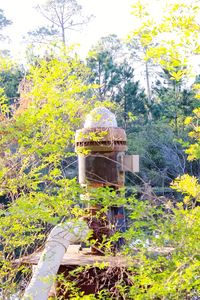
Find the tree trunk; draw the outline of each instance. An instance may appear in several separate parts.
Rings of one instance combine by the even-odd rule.
[[[149,105],[148,110],[148,120],[151,121],[153,119],[151,109],[152,102],[152,98],[150,84],[149,75],[148,62],[146,62],[145,65],[145,73],[146,77],[147,91],[148,107]]]
[[[62,41],[64,46],[66,46],[66,44],[65,31],[64,26],[61,26],[62,34]]]
[[[125,93],[124,100],[124,128],[126,132],[127,129],[127,104],[126,95]]]

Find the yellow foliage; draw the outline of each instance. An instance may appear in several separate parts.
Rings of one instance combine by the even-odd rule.
[[[195,199],[196,201],[200,201],[200,185],[196,177],[186,174],[178,178],[173,182],[172,187],[174,189],[184,194],[185,195],[184,200],[184,201],[187,205],[188,203],[191,199]]]
[[[187,125],[191,124],[192,120],[192,117],[187,117],[184,122],[185,125]]]
[[[191,70],[190,59],[192,55],[199,53],[199,46],[197,42],[200,37],[200,27],[198,23],[198,18],[200,10],[200,6],[192,0],[184,1],[178,1],[168,0],[164,1],[154,0],[153,6],[156,7],[157,14],[152,18],[153,13],[155,14],[152,10],[152,2],[148,2],[144,0],[136,1],[132,7],[132,14],[136,18],[136,22],[134,22],[134,27],[136,27],[129,36],[129,40],[136,38],[143,48],[145,55],[145,60],[153,59],[155,63],[157,63],[169,71],[174,80],[179,81],[184,77],[189,74]],[[183,66],[186,67],[183,72]],[[182,69],[177,72],[178,68]]]

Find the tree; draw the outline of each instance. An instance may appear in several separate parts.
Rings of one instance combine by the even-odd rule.
[[[117,85],[118,90],[113,98],[113,100],[119,104],[120,108],[120,114],[119,119],[122,125],[128,133],[133,129],[133,121],[138,121],[139,124],[144,124],[147,119],[147,99],[146,95],[144,91],[140,86],[139,81],[135,81],[134,76],[134,71],[126,61],[120,65],[120,73],[121,81],[118,86]]]
[[[97,85],[98,85],[98,87],[95,92],[99,100],[103,100],[107,97],[108,97],[112,98],[114,94],[114,88],[118,83],[119,82],[118,71],[117,66],[114,64],[113,59],[109,52],[105,51],[101,52],[96,52],[93,48],[92,52],[91,50],[87,59],[87,65],[91,70],[91,74],[89,80],[89,82],[91,82]]]
[[[169,186],[174,179],[186,173],[190,174],[194,176],[199,176],[199,162],[188,162],[185,150],[177,139],[172,127],[170,126],[169,122],[166,122],[161,119],[155,123],[143,125],[138,128],[135,125],[135,130],[129,133],[128,137],[129,143],[129,151],[132,153],[140,153],[140,177],[153,188],[159,192],[158,194],[167,196],[166,190],[169,193]],[[134,175],[128,177],[140,185],[141,182],[135,179]],[[173,195],[172,190],[171,193]]]
[[[18,110],[12,118],[3,118],[0,124],[1,140],[0,167],[0,195],[7,195],[9,201],[8,205],[0,209],[0,239],[1,243],[0,286],[3,290],[3,298],[9,299],[11,294],[17,290],[22,296],[22,279],[25,286],[29,280],[25,276],[31,272],[26,266],[13,265],[13,259],[32,252],[42,244],[50,228],[66,219],[79,219],[86,212],[82,209],[80,195],[83,191],[76,185],[75,180],[67,179],[61,162],[72,155],[70,148],[73,138],[75,128],[79,127],[84,114],[94,106],[94,99],[89,100],[90,89],[95,87],[84,83],[89,76],[88,70],[78,58],[68,55],[64,56],[60,55],[40,60],[30,68],[30,73],[27,78],[28,86],[26,95],[27,99],[27,106]],[[84,279],[90,272],[89,266],[76,270],[67,281],[63,279],[63,284],[60,288],[66,289],[72,299],[140,299],[155,300],[182,299],[186,300],[198,299],[200,294],[199,280],[200,276],[199,260],[200,238],[200,209],[197,205],[200,199],[200,186],[197,178],[184,174],[181,178],[177,178],[172,186],[176,191],[184,193],[184,199],[174,203],[171,199],[163,199],[162,204],[156,202],[157,198],[146,201],[137,200],[133,197],[126,198],[117,191],[105,189],[95,189],[90,192],[92,204],[102,204],[104,213],[110,205],[124,205],[128,213],[128,230],[124,233],[118,232],[100,245],[107,253],[112,254],[112,245],[119,237],[123,237],[126,242],[120,253],[128,258],[128,267],[120,268],[111,289],[106,287],[91,295],[85,295],[73,285],[78,281],[78,271]],[[161,177],[166,171],[164,166],[171,164],[172,152],[168,150],[169,142],[173,145],[173,134],[168,135],[170,131],[163,135],[161,126],[152,130],[152,122],[149,127],[152,131],[150,136],[145,132],[150,141],[148,148],[148,153],[155,157],[161,172]],[[192,116],[186,119],[185,124],[191,126],[191,145],[186,145],[189,158],[196,160],[200,158],[199,135],[199,109],[197,108]],[[177,83],[185,74],[186,65],[183,66],[173,58],[173,52],[167,52],[163,51],[161,56],[165,60],[161,63]],[[96,270],[105,276],[112,274],[113,270],[102,264],[98,267],[93,266],[92,279],[99,283]],[[161,59],[159,44],[156,50],[151,48],[151,53],[156,61]],[[185,172],[185,166],[182,162],[173,169],[175,177],[178,167]],[[180,9],[179,2],[173,9],[170,19],[176,20],[176,6]],[[177,53],[175,48],[175,57],[180,57],[183,52]],[[168,160],[164,161],[163,157],[166,150]],[[194,40],[196,52],[199,40]],[[114,66],[113,60],[108,59],[108,63]],[[127,82],[132,78],[128,71]],[[179,156],[172,160],[177,163]],[[161,151],[157,157],[157,147]],[[183,26],[194,25],[189,22]],[[134,138],[129,141],[134,145]],[[198,83],[195,88],[200,89]],[[189,47],[187,39],[185,44]]]
[[[191,56],[198,53],[198,39],[199,35],[198,14],[200,9],[198,1],[189,0],[189,2],[181,1],[177,3],[172,0],[165,2],[165,5],[160,5],[159,1],[155,0],[155,5],[160,13],[153,22],[149,11],[150,7],[145,1],[138,1],[135,5],[137,14],[142,15],[142,18],[138,29],[133,32],[133,36],[138,35],[144,39],[144,44],[148,47],[144,57],[145,61],[151,59],[165,69],[168,70],[172,78],[179,80],[191,72]],[[143,32],[143,28],[149,24],[150,26],[147,36]],[[135,14],[134,10],[132,14]]]
[[[74,130],[79,127],[84,115],[94,106],[94,100],[86,99],[85,94],[92,86],[84,84],[88,70],[77,57],[65,52],[65,56],[61,53],[49,59],[41,59],[37,65],[30,66],[28,74],[24,83],[24,98],[26,105],[21,105],[11,117],[3,118],[0,123],[1,140],[0,165],[0,196],[6,197],[8,201],[0,209],[0,229],[1,251],[0,286],[3,290],[5,298],[20,288],[20,284],[15,280],[17,275],[23,269],[26,275],[27,267],[12,268],[12,260],[21,255],[33,252],[43,240],[46,231],[64,218],[79,218],[83,212],[81,208],[77,209],[76,203],[80,203],[79,190],[75,179],[70,180],[66,173],[67,166],[64,162],[75,154],[71,152],[71,146],[74,139]]]
[[[15,109],[14,107],[18,105],[19,95],[19,89],[18,91],[20,81],[24,75],[24,71],[22,67],[18,65],[14,62],[8,57],[5,57],[4,55],[0,57],[0,119],[4,117],[8,117],[12,115],[12,114]]]
[[[152,62],[160,66],[163,70],[167,70],[172,78],[178,81],[191,72],[191,57],[197,53],[198,53],[198,42],[199,34],[198,15],[199,9],[198,1],[194,1],[192,0],[188,2],[182,1],[178,2],[174,1],[166,1],[162,3],[156,0],[154,1],[154,5],[159,13],[152,19],[152,6],[146,1],[139,1],[134,4],[132,13],[138,22],[135,29],[130,33],[129,38],[130,42],[133,40],[138,41],[143,50],[143,60],[145,64]],[[151,93],[148,92],[149,105],[151,106]],[[175,86],[175,95],[179,93],[177,84]],[[150,91],[150,85],[147,79],[147,91]]]
[[[12,21],[6,18],[5,14],[4,16],[4,12],[1,8],[0,11],[0,41],[3,41],[9,37],[6,36],[2,33],[4,28],[12,24]],[[0,52],[0,54],[4,56],[8,56],[9,52],[8,50],[1,49]]]
[[[198,102],[195,98],[195,94],[193,90],[187,85],[187,81],[184,78],[178,81],[172,78],[168,70],[164,70],[160,75],[160,79],[155,82],[153,89],[155,96],[158,100],[158,104],[153,106],[153,114],[156,120],[161,118],[165,121],[169,123],[173,129],[177,137],[183,136],[186,129],[184,124],[184,120],[187,116],[191,115],[194,108],[198,106]]]
[[[139,25],[129,34],[128,39],[128,46],[131,51],[133,62],[138,61],[144,65],[144,69],[143,71],[146,84],[147,99],[148,101],[147,105],[148,109],[148,120],[151,121],[153,117],[152,112],[154,102],[153,95],[152,87],[151,86],[153,81],[152,76],[153,72],[151,72],[152,67],[155,66],[151,58],[147,58],[146,55],[150,47],[154,47],[155,43],[152,37],[154,35],[155,25],[155,21],[151,17],[151,13],[148,11],[149,5],[147,2],[143,3],[141,1],[137,1],[132,7],[132,14],[135,19],[135,23]],[[155,72],[155,67],[154,70]]]
[[[51,27],[46,27],[42,26],[44,27],[40,27],[32,31],[28,32],[28,35],[31,39],[34,44],[34,42],[39,43],[46,43],[47,45],[51,43],[55,39],[58,34],[58,30],[54,29]]]
[[[84,17],[82,14],[82,6],[78,4],[76,0],[49,0],[43,5],[39,5],[36,7],[38,11],[47,21],[51,25],[46,27],[40,27],[34,31],[28,33],[37,41],[39,36],[40,41],[44,42],[44,39],[53,37],[55,39],[59,39],[56,41],[61,41],[65,46],[67,42],[67,37],[66,35],[67,31],[73,31],[80,30],[81,27],[89,22],[90,17]]]
[[[23,69],[16,65],[14,65],[9,69],[0,71],[0,88],[3,88],[6,97],[9,105],[16,103],[18,101],[19,95],[18,89],[20,81],[21,81],[24,75]]]
[[[156,0],[154,3],[160,13],[152,19],[152,15],[151,6],[145,1],[137,1],[133,7],[133,14],[138,18],[140,18],[140,23],[130,36],[130,38],[138,37],[146,48],[145,56],[143,57],[144,61],[152,60],[162,68],[164,75],[161,76],[167,79],[167,87],[163,87],[162,92],[159,94],[159,87],[156,88],[158,99],[157,109],[161,111],[160,117],[164,112],[164,118],[168,119],[173,119],[173,126],[177,136],[181,132],[184,126],[184,118],[197,104],[192,95],[194,93],[183,90],[184,82],[188,82],[188,76],[190,76],[192,67],[192,57],[199,53],[199,33],[198,14],[200,10],[199,1],[194,1],[192,0],[186,3],[185,1],[166,1],[163,6]],[[189,94],[191,94],[190,99],[189,98]]]
[[[1,8],[0,10],[0,31],[2,31],[6,26],[7,28],[7,26],[12,24],[12,21],[6,18],[4,14],[4,12]],[[0,35],[0,38],[1,40],[5,38],[4,37],[1,33]]]
[[[91,74],[89,77],[89,82],[96,84],[98,87],[94,91],[98,99],[103,100],[108,99],[119,104],[119,107],[121,115],[120,120],[122,125],[127,129],[129,121],[132,122],[132,116],[146,115],[146,98],[144,92],[139,86],[139,82],[134,80],[134,70],[130,67],[128,62],[124,56],[125,48],[115,34],[104,38],[103,38],[92,48],[87,59],[87,65],[91,70]]]

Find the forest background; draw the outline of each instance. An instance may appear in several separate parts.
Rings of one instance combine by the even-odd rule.
[[[200,292],[199,254],[200,244],[199,208],[200,186],[198,182],[200,174],[199,159],[200,155],[199,132],[199,84],[198,64],[200,48],[199,41],[200,27],[198,23],[200,8],[200,1],[164,1],[161,6],[160,1],[155,1],[159,14],[152,14],[152,7],[145,1],[136,1],[131,8],[134,26],[123,40],[114,34],[101,38],[90,50],[85,59],[80,59],[74,46],[67,46],[70,30],[78,30],[89,23],[92,16],[84,16],[82,8],[75,0],[52,0],[36,8],[47,21],[47,25],[35,29],[26,35],[28,43],[24,65],[20,65],[13,61],[7,49],[1,51],[0,66],[0,129],[1,135],[0,166],[0,184],[1,218],[0,225],[1,247],[1,285],[3,298],[8,299],[12,293],[21,293],[29,280],[30,270],[24,266],[12,267],[14,259],[34,251],[41,246],[50,228],[59,222],[71,218],[78,218],[85,213],[80,207],[80,187],[76,184],[77,168],[77,160],[73,148],[75,130],[82,127],[85,116],[93,107],[106,106],[115,112],[120,126],[126,129],[130,153],[140,155],[140,174],[127,174],[126,183],[126,198],[120,198],[107,191],[95,191],[96,202],[104,198],[104,211],[111,204],[124,205],[129,216],[128,229],[124,234],[120,233],[128,243],[123,250],[126,255],[133,255],[133,245],[137,240],[140,251],[133,256],[141,262],[130,270],[131,285],[123,282],[115,286],[114,294],[105,289],[95,295],[91,295],[91,299],[149,299],[198,299]],[[157,258],[146,255],[147,239],[151,246],[170,246],[174,249],[168,258],[161,255]],[[0,27],[2,40],[6,38],[2,31],[12,23],[0,9]],[[134,67],[139,64],[143,67],[145,80],[136,80]],[[71,299],[85,298],[76,287],[71,286]],[[119,233],[108,240],[104,241],[102,246],[109,253],[111,243],[119,237]],[[91,240],[87,243],[95,243]]]

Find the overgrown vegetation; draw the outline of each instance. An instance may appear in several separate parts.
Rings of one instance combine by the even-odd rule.
[[[129,152],[141,155],[141,169],[139,174],[127,174],[127,190],[120,193],[109,189],[97,189],[90,192],[90,204],[101,204],[102,208],[97,217],[106,213],[113,206],[124,206],[127,216],[127,231],[104,236],[98,248],[106,255],[112,254],[119,237],[126,241],[119,252],[126,257],[128,266],[113,270],[104,264],[70,271],[70,279],[58,274],[60,283],[57,294],[67,292],[70,299],[200,299],[200,207],[199,160],[200,156],[199,97],[199,82],[197,73],[193,84],[189,84],[191,69],[191,58],[199,54],[199,30],[198,17],[200,10],[200,1],[177,1],[167,0],[165,5],[163,18],[154,18],[146,1],[135,1],[133,8],[133,17],[139,20],[138,27],[130,33],[127,43],[122,42],[114,35],[101,39],[98,44],[91,49],[84,64],[72,50],[50,46],[43,57],[35,52],[25,76],[22,81],[23,69],[15,64],[9,57],[2,54],[0,61],[0,236],[0,287],[2,291],[2,299],[10,299],[11,295],[17,293],[21,297],[30,277],[30,267],[16,263],[16,259],[34,252],[42,247],[50,229],[59,223],[71,219],[85,218],[88,201],[79,196],[85,193],[77,183],[76,176],[76,157],[73,150],[75,130],[81,127],[86,114],[96,106],[108,106],[115,109],[120,125],[126,128],[129,141]],[[134,79],[133,59],[140,60],[144,65],[146,89],[142,89],[142,84]],[[85,295],[80,289],[83,275],[87,278],[87,283],[95,285],[91,295]],[[1,11],[0,30],[12,23],[6,19]],[[87,241],[88,246],[96,245],[96,237],[94,232]],[[62,299],[61,295],[55,299]]]

